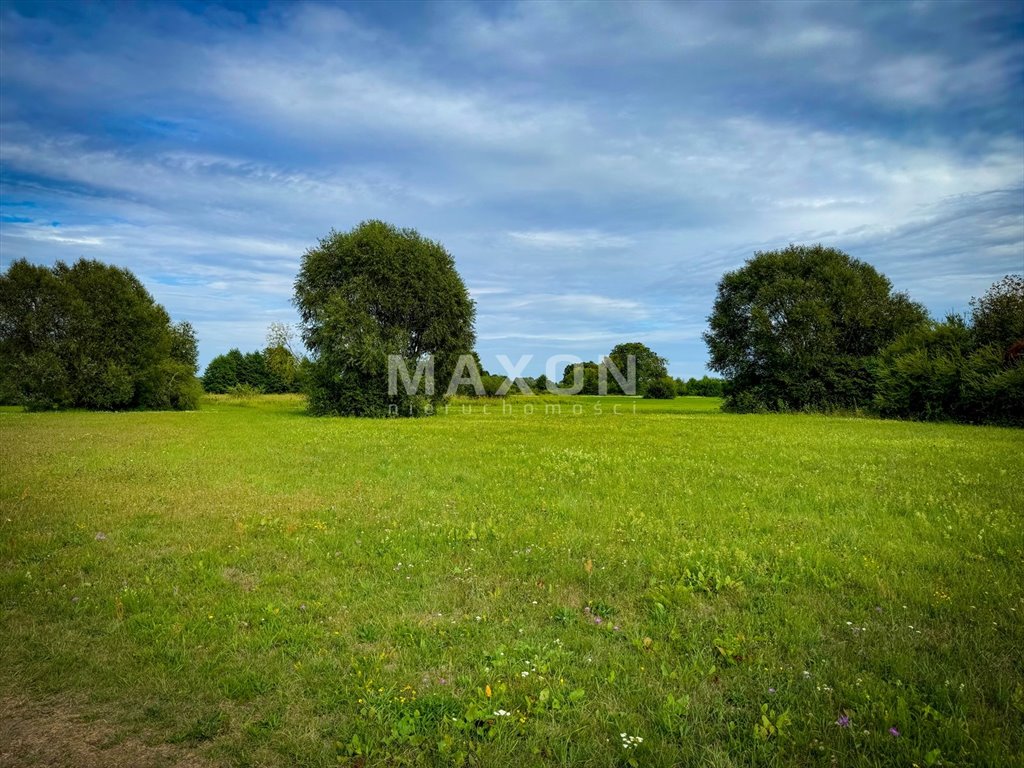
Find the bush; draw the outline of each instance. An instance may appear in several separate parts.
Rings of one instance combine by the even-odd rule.
[[[950,420],[1024,425],[1024,361],[1008,357],[1005,352],[1006,338],[998,338],[995,342],[977,346],[982,336],[961,317],[949,316],[944,322],[931,324],[901,337],[882,353],[875,370],[875,407],[882,416],[927,420]]]
[[[647,383],[644,399],[673,399],[676,395],[676,386],[675,382],[671,377],[663,376]]]

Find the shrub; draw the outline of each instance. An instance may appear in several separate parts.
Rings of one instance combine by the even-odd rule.
[[[663,376],[647,383],[644,399],[673,399],[676,395],[676,386],[675,382],[671,377]]]

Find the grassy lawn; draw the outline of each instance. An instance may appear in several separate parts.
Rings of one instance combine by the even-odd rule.
[[[0,413],[0,692],[11,701],[56,703],[108,728],[102,749],[145,744],[154,764],[189,757],[225,765],[711,765],[1022,765],[1024,745],[1024,431],[806,416],[735,416],[718,413],[718,402],[694,397],[665,402],[586,398],[564,399],[561,414],[545,414],[539,401],[515,400],[511,416],[497,404],[420,420],[315,419],[302,415],[303,401],[283,396],[246,402],[209,398],[198,413]],[[31,754],[7,755],[14,765],[31,764]]]

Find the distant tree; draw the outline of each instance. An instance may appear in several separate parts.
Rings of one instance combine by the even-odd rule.
[[[266,348],[282,348],[296,358],[300,357],[294,347],[295,333],[289,324],[281,322],[273,322],[269,325],[266,337]]]
[[[73,407],[100,409],[165,408],[188,409],[197,407],[200,391],[195,376],[195,334],[189,324],[172,325],[167,314],[130,271],[83,258],[70,267],[60,261],[51,269],[17,259],[0,278],[0,375],[4,376],[3,395],[34,409]]]
[[[295,286],[295,301],[302,318],[304,339],[313,356],[308,387],[310,411],[315,414],[386,416],[393,405],[400,415],[423,413],[428,405],[439,405],[460,356],[473,350],[475,307],[449,253],[439,244],[410,229],[400,229],[380,221],[366,221],[348,233],[332,232],[304,255]],[[401,387],[396,397],[388,394],[388,355],[399,355],[412,370],[427,355],[433,356],[435,395],[407,395]]]
[[[716,397],[723,397],[724,381],[721,379],[705,376],[698,380],[692,377],[685,383],[686,394],[693,396]]]
[[[228,353],[220,355],[212,359],[205,370],[202,379],[202,386],[207,393],[224,394],[231,388],[239,384],[239,368],[243,359],[242,353],[237,349],[231,349]]]
[[[274,391],[272,379],[264,354],[259,351],[253,351],[243,354],[238,366],[238,384],[245,385],[261,392],[269,393]]]
[[[644,395],[645,399],[672,399],[676,397],[676,387],[675,382],[670,376],[664,376],[647,383]]]
[[[548,380],[546,374],[542,374],[534,380],[530,385],[531,389],[538,394],[543,394],[547,392]]]
[[[293,393],[301,391],[308,367],[308,361],[294,352],[294,333],[288,325],[283,323],[272,323],[267,332],[267,346],[261,351],[255,351],[243,354],[237,348],[216,357],[209,363],[203,377],[203,387],[207,392],[223,394],[243,386],[246,392],[269,393]]]
[[[894,293],[890,281],[869,265],[835,249],[818,246],[790,246],[782,251],[759,252],[740,269],[726,274],[720,282],[705,338],[711,357],[710,368],[725,375],[731,387],[726,406],[741,410],[858,407],[871,403],[874,386],[872,368],[879,352],[902,334],[924,324],[928,318],[922,307],[900,293]]]
[[[267,345],[263,351],[268,375],[268,392],[295,392],[300,390],[300,358],[293,348],[294,333],[288,324],[276,322],[271,324],[267,334]]]
[[[668,376],[667,369],[667,360],[657,354],[647,346],[639,342],[617,344],[609,353],[608,357],[624,377],[627,375],[628,358],[631,354],[635,358],[636,372],[636,390],[634,394],[645,396],[648,388],[652,383]],[[609,375],[608,380],[608,394],[622,394],[623,390],[613,376]]]
[[[476,375],[480,377],[481,384],[485,385],[483,396],[491,394],[488,390],[487,385],[487,380],[491,378],[491,374],[484,368],[477,352],[473,350],[470,354],[472,358]],[[472,383],[462,383],[457,387],[456,394],[460,396],[476,397],[481,395]],[[500,384],[495,384],[493,389],[497,389]],[[468,375],[472,375],[472,372],[467,372]]]
[[[1024,342],[1024,275],[1008,275],[992,285],[982,297],[971,299],[971,322],[975,345],[979,347],[992,344],[1005,354],[1015,343]]]
[[[559,387],[565,389],[573,388],[577,369],[582,370],[582,389],[576,394],[591,395],[599,395],[599,368],[598,363],[591,361],[580,363],[575,363],[565,366]]]
[[[498,394],[505,385],[509,377],[502,375],[496,375],[489,374],[481,376],[481,379],[486,395],[490,397],[498,396]],[[515,390],[511,388],[507,388],[506,395]]]

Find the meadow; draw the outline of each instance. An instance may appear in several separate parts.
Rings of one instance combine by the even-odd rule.
[[[563,399],[561,413],[526,413],[523,397],[504,415],[500,404],[460,403],[432,419],[312,419],[298,396],[240,400],[207,396],[199,412],[39,413],[0,409],[0,697],[0,764],[311,766],[476,765],[485,766],[1024,765],[1024,457],[1024,431],[810,415],[728,415],[708,398],[647,401],[583,398]]]

